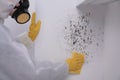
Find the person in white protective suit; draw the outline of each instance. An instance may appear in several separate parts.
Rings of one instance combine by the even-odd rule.
[[[30,28],[28,32],[26,32],[18,37],[14,40],[11,36],[9,30],[4,24],[4,19],[6,19],[9,15],[13,17],[13,15],[16,11],[20,5],[20,0],[4,0],[0,0],[0,80],[63,80],[68,74],[69,73],[80,73],[81,68],[83,63],[84,63],[84,56],[83,54],[79,54],[75,52],[74,52],[72,57],[66,60],[65,62],[53,64],[54,63],[47,61],[49,62],[41,62],[38,64],[35,63],[34,59],[34,55],[33,53],[29,53],[32,51],[33,47],[34,41],[40,29],[40,25],[41,23],[39,20],[37,24],[35,22],[35,12],[32,17],[32,22],[30,26]],[[22,18],[18,19],[14,17],[14,18],[17,19],[19,24],[19,19],[22,23],[21,19]],[[24,15],[21,17],[26,16],[26,14]],[[19,9],[18,12],[20,12]],[[17,17],[19,17],[18,15]],[[24,0],[21,0],[22,1]],[[11,27],[12,29],[12,26]]]

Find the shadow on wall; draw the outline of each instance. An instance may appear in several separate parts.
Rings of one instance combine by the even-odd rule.
[[[99,1],[95,3],[94,1],[92,4],[92,2],[87,5],[88,4],[82,4],[76,7],[79,9],[83,12],[85,13],[88,12],[93,12],[91,13],[91,17],[90,21],[91,19],[94,25],[95,24],[97,28],[97,26],[101,26],[101,22],[103,27],[104,26],[103,32],[104,30],[104,36],[103,38],[104,42],[103,47],[104,49],[102,53],[101,52],[103,58],[101,59],[103,60],[102,63],[103,69],[101,69],[105,72],[103,72],[104,76],[104,80],[119,80],[120,78],[120,72],[118,71],[120,66],[119,61],[119,56],[118,58],[120,51],[119,47],[120,43],[119,44],[120,37],[116,35],[120,34],[120,29],[119,25],[120,25],[119,23],[120,19],[120,9],[119,11],[120,5],[120,1],[118,0],[105,0],[109,2],[101,4],[100,5]],[[92,26],[91,24],[90,28]]]

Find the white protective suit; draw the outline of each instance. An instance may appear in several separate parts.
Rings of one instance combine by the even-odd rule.
[[[13,40],[9,32],[9,29],[6,28],[3,23],[4,23],[4,19],[8,17],[9,15],[9,14],[13,8],[19,1],[20,0],[0,0],[0,80],[64,80],[65,77],[68,73],[68,67],[66,63],[62,63],[54,64],[50,62],[42,62],[36,65],[35,66],[33,54],[29,54],[30,51],[28,51],[33,49],[33,43],[29,38],[27,34],[24,34],[17,38],[18,39]],[[12,26],[11,27],[12,29]]]

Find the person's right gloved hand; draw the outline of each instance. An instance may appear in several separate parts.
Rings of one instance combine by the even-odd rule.
[[[80,74],[82,67],[84,63],[84,59],[85,55],[80,53],[74,52],[72,54],[72,58],[69,58],[65,61],[68,63],[69,67],[69,73],[76,74]]]
[[[36,15],[35,11],[32,15],[31,23],[29,29],[29,35],[28,33],[29,38],[33,41],[35,40],[40,30],[41,22],[39,19],[36,24]]]

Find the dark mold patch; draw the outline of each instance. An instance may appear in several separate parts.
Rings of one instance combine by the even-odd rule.
[[[68,45],[72,48],[69,48],[73,50],[71,51],[77,51],[81,53],[84,53],[86,56],[86,58],[89,57],[93,58],[95,56],[91,55],[89,54],[91,54],[87,49],[89,46],[95,44],[94,46],[99,47],[100,45],[98,41],[97,42],[96,37],[98,37],[94,31],[94,30],[93,26],[92,28],[90,24],[90,20],[89,18],[91,13],[90,12],[85,15],[77,16],[77,18],[75,19],[70,19],[68,23],[68,25],[66,25],[64,29],[65,29],[64,39],[67,44]]]

